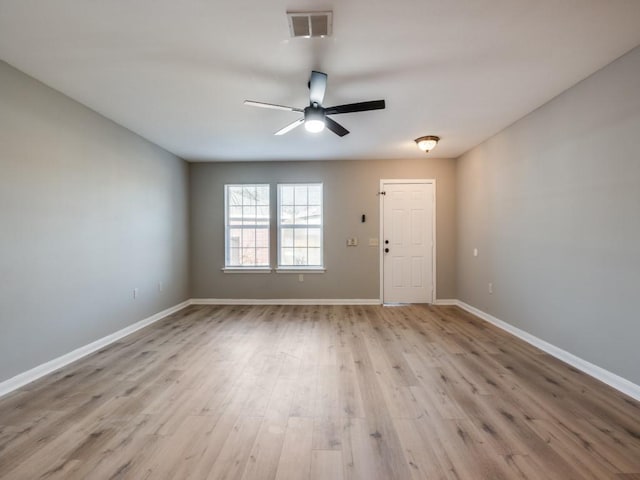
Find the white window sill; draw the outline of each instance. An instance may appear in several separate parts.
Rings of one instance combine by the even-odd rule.
[[[294,274],[309,273],[307,274],[325,273],[327,270],[323,267],[280,267],[275,270],[278,274],[282,273],[287,274],[287,273]]]
[[[269,267],[225,267],[221,269],[225,274],[232,274],[241,273],[248,274],[246,273],[255,274],[268,274],[272,273],[272,269]]]

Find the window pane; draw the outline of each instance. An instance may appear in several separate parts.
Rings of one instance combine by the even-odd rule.
[[[312,206],[308,207],[308,223],[314,225],[319,225],[322,223],[321,210],[321,206]]]
[[[295,223],[298,224],[306,225],[308,222],[308,208],[305,206],[297,206],[296,204],[295,209]]]
[[[269,189],[268,185],[260,185],[256,187],[257,201],[257,205],[266,206],[270,205],[269,204]]]
[[[322,185],[310,185],[308,188],[308,205],[322,205]]]
[[[281,187],[280,194],[281,192],[280,201],[280,205],[290,205],[288,206],[294,205],[294,187],[285,185]]]
[[[256,223],[260,225],[268,225],[269,223],[269,207],[267,206],[260,206],[256,208]]]
[[[307,249],[305,248],[295,248],[294,251],[294,257],[295,265],[307,265]]]
[[[249,186],[245,186],[244,185],[242,195],[243,193],[243,205],[247,206],[248,205],[256,205],[256,188],[253,184]]]
[[[268,248],[257,248],[256,251],[256,265],[262,266],[266,266],[269,265],[269,252]]]
[[[251,247],[251,248],[255,247],[256,237],[256,233],[254,229],[245,229],[243,232],[242,243],[242,247],[244,248]]]
[[[308,200],[307,196],[307,192],[308,188],[306,185],[297,185],[294,187],[295,191],[295,195],[294,199],[295,201],[295,205],[306,205]]]
[[[321,253],[320,248],[309,248],[308,251],[308,264],[311,265],[317,266],[321,265]]]
[[[294,245],[293,241],[294,237],[293,233],[294,229],[288,228],[282,228],[281,233],[281,245],[284,247],[293,247]]]
[[[230,229],[229,236],[230,246],[231,248],[235,248],[240,247],[240,242],[242,235],[242,229]]]
[[[282,265],[293,265],[294,263],[294,252],[293,248],[282,248],[281,251],[281,256],[280,260]]]
[[[294,240],[294,246],[297,247],[306,247],[307,245],[307,229],[301,228],[297,228],[299,229],[295,229]]]
[[[311,227],[308,231],[308,246],[311,247],[321,247],[321,233],[319,229],[313,228],[312,230]]]
[[[229,254],[229,264],[232,265],[239,265],[240,263],[240,249],[238,248],[231,248]]]
[[[228,201],[230,206],[235,206],[242,205],[242,186],[228,186],[227,190],[228,194]]]
[[[229,208],[228,219],[229,226],[230,225],[238,225],[242,223],[242,207],[235,206]]]
[[[242,265],[245,266],[250,266],[255,265],[255,251],[252,247],[247,249],[243,249],[242,254]]]
[[[294,223],[294,219],[293,212],[294,207],[288,206],[282,206],[281,208],[280,221],[281,224],[292,224]]]
[[[269,230],[265,228],[266,229],[257,229],[256,232],[256,246],[259,247],[268,248],[269,244]]]
[[[243,221],[244,225],[254,225],[256,221],[256,207],[254,206],[243,206]]]

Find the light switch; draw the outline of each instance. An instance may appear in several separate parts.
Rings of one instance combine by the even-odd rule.
[[[369,238],[369,246],[379,246],[379,239],[377,238]]]

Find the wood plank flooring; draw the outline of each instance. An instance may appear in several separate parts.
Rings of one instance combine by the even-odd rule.
[[[417,479],[640,479],[640,404],[567,365],[455,307],[417,305],[387,308],[379,306],[192,306],[0,399],[0,478],[21,479],[303,479]]]

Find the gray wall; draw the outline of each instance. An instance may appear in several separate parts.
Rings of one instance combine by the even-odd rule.
[[[190,164],[191,214],[191,293],[194,298],[279,298],[379,299],[379,249],[368,245],[368,238],[379,236],[379,180],[385,178],[436,178],[437,200],[437,298],[454,298],[455,291],[455,160],[425,158],[420,160],[238,163],[212,163]],[[303,283],[298,282],[298,274],[225,274],[221,270],[224,264],[224,183],[253,183],[272,184],[272,201],[275,205],[276,186],[278,182],[324,182],[324,237],[326,274],[305,274]],[[359,237],[359,247],[346,247],[346,237]],[[275,265],[276,246],[275,236],[272,236],[272,258]],[[360,218],[363,213],[368,217],[366,223],[361,223]]]
[[[458,298],[599,366],[614,372],[636,383],[640,383],[640,325],[637,302],[640,284],[640,48],[636,48],[460,158],[457,169],[458,213]],[[488,294],[488,282],[494,282],[494,294]],[[480,249],[478,258],[471,255],[474,247]]]
[[[188,298],[188,165],[181,160],[0,61],[0,381],[4,380],[122,328]],[[133,301],[132,288],[139,288],[140,296]],[[158,292],[157,283],[163,281],[163,290]]]

